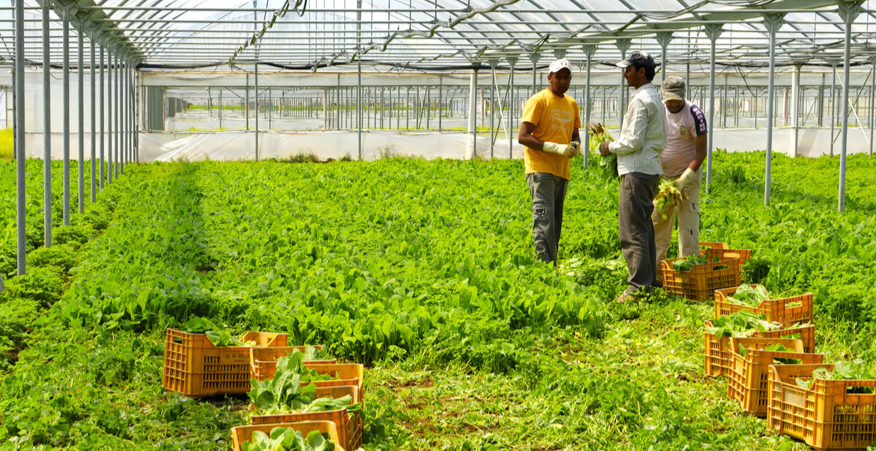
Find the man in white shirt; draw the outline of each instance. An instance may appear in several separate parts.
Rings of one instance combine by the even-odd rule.
[[[605,141],[600,146],[600,154],[605,155],[612,153],[617,155],[618,173],[621,178],[619,200],[619,235],[622,251],[629,270],[628,286],[625,292],[618,297],[617,302],[624,302],[658,284],[657,256],[653,223],[651,217],[654,207],[652,202],[657,192],[659,178],[662,173],[659,157],[666,144],[664,108],[657,90],[651,83],[654,77],[656,65],[652,57],[645,51],[633,51],[626,60],[618,62],[617,66],[624,69],[624,78],[635,90],[624,117],[623,126],[617,141]]]
[[[685,83],[680,77],[670,76],[663,83],[661,92],[665,107],[667,145],[659,157],[664,178],[672,180],[682,194],[682,199],[665,203],[663,209],[653,211],[652,220],[654,225],[658,264],[664,260],[671,243],[672,232],[676,214],[678,215],[679,257],[686,257],[699,253],[699,201],[701,178],[700,168],[707,154],[707,124],[704,114],[697,105],[685,100]]]

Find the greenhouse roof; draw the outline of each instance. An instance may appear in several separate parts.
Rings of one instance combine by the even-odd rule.
[[[842,64],[846,29],[844,17],[851,18],[852,64],[868,63],[876,51],[873,41],[876,25],[872,2],[801,0],[510,0],[491,2],[472,0],[200,0],[82,0],[73,1],[25,0],[25,53],[27,61],[38,64],[43,61],[42,4],[51,3],[50,23],[51,63],[62,62],[63,17],[69,17],[71,54],[76,52],[80,30],[84,30],[86,47],[94,41],[144,68],[184,68],[228,64],[267,64],[282,68],[315,70],[357,62],[417,70],[442,70],[489,66],[531,68],[534,59],[539,67],[562,55],[582,64],[591,50],[594,63],[617,62],[625,45],[651,52],[659,62],[663,59],[660,41],[665,42],[668,63],[705,63],[711,61],[709,34],[720,33],[715,42],[715,60],[718,65],[762,67],[768,64],[769,51],[767,23],[780,17],[783,21],[776,35],[776,62],[780,65],[808,64],[825,65]],[[0,5],[0,62],[12,62],[14,50],[14,0],[1,0]]]

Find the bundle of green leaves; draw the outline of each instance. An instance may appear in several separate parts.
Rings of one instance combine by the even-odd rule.
[[[783,328],[781,323],[765,321],[763,314],[757,314],[746,310],[742,310],[727,316],[720,317],[712,320],[712,327],[705,327],[706,331],[719,337],[750,337],[756,332],[765,332],[779,330]]]
[[[204,333],[213,345],[218,347],[235,346],[254,346],[255,342],[244,342],[235,337],[226,329],[217,325],[207,318],[197,317],[191,317],[183,326],[184,331],[188,333]]]
[[[756,307],[763,301],[769,299],[769,295],[766,289],[763,285],[752,285],[744,284],[739,286],[733,295],[727,297],[727,301],[734,304]]]
[[[673,268],[678,272],[690,272],[695,265],[704,264],[708,263],[708,259],[704,256],[700,254],[695,254],[682,259],[678,259],[672,263]]]
[[[672,179],[663,179],[662,177],[658,187],[658,192],[654,199],[656,202],[655,208],[666,220],[666,214],[662,212],[667,205],[671,205],[683,199],[684,197],[682,193]]]
[[[276,427],[271,430],[270,435],[260,431],[254,431],[251,441],[244,442],[241,447],[242,451],[330,451],[335,449],[335,444],[318,431],[311,431],[306,437],[299,431],[285,427]]]
[[[316,386],[311,382],[331,379],[330,375],[320,375],[314,370],[302,365],[306,355],[296,350],[291,354],[280,358],[277,362],[276,372],[273,378],[262,381],[251,379],[252,389],[248,395],[256,411],[260,414],[273,414],[295,412],[303,413],[335,410],[346,408],[351,412],[358,410],[359,404],[353,405],[351,396],[347,395],[340,398],[315,398]]]
[[[617,162],[617,157],[613,154],[605,155],[601,155],[599,148],[603,142],[612,140],[612,137],[601,123],[588,123],[588,132],[590,136],[589,143],[590,151],[596,164],[595,166],[599,169],[599,173],[603,179],[612,179],[618,177]]]
[[[811,379],[796,378],[796,382],[798,386],[811,390],[814,384],[816,379],[829,380],[872,380],[876,379],[876,374],[865,366],[861,360],[856,360],[851,362],[843,361],[836,362],[832,372],[826,368],[818,368],[813,370]],[[874,393],[874,387],[847,387],[847,393],[870,394]]]

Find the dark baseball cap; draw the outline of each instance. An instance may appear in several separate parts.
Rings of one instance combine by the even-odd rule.
[[[631,65],[635,65],[643,67],[656,68],[656,64],[652,56],[647,51],[632,51],[626,59],[620,61],[615,64],[618,67],[625,68]]]
[[[685,83],[682,78],[675,76],[668,76],[662,84],[661,92],[664,101],[671,100],[684,100],[685,94]]]

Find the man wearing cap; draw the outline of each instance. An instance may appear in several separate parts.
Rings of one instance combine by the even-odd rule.
[[[659,160],[660,154],[666,145],[665,114],[658,92],[651,82],[654,78],[656,65],[652,57],[645,51],[635,51],[615,65],[624,69],[624,78],[635,90],[623,119],[623,126],[617,141],[605,141],[600,146],[600,154],[616,154],[620,179],[619,210],[619,235],[622,251],[629,270],[628,287],[616,301],[624,302],[657,285],[657,256],[654,231],[651,215],[654,207],[652,202],[656,194],[662,172]]]
[[[685,82],[678,76],[669,76],[662,84],[662,96],[665,107],[665,126],[667,141],[665,149],[659,156],[664,178],[672,180],[682,194],[681,200],[665,203],[663,209],[652,214],[652,219],[654,226],[658,264],[665,259],[670,244],[676,213],[678,217],[679,256],[685,257],[699,253],[698,240],[699,220],[700,168],[707,154],[707,124],[703,113],[698,106],[685,100]]]
[[[532,201],[533,223],[533,236],[536,253],[542,261],[556,263],[561,229],[564,199],[570,175],[570,159],[579,153],[580,145],[579,129],[580,125],[579,111],[576,101],[566,94],[572,78],[570,62],[564,58],[550,63],[547,78],[549,87],[533,95],[525,104],[518,138],[518,142],[525,147],[524,153],[525,173]]]

